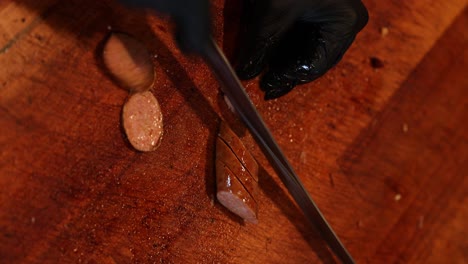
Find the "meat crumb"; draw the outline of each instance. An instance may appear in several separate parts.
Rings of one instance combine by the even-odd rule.
[[[394,200],[396,201],[400,201],[402,197],[402,195],[398,193],[398,194],[395,195]]]
[[[419,229],[422,229],[424,225],[424,216],[423,215],[419,217],[418,226]]]
[[[361,220],[358,220],[356,223],[357,228],[359,229],[364,226],[363,225],[363,224]]]
[[[389,28],[387,27],[381,27],[380,32],[382,37],[383,37],[387,36],[389,32]]]
[[[231,112],[236,113],[236,111],[232,104],[231,103],[228,97],[226,96],[224,96],[224,99],[228,108]]]
[[[409,129],[408,125],[409,124],[405,123],[402,125],[402,129],[404,133],[407,133]]]

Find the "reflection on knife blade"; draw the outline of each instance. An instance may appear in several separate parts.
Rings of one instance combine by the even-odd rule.
[[[216,43],[212,40],[205,50],[203,56],[216,75],[221,84],[221,90],[225,94],[240,117],[247,127],[269,161],[307,218],[316,226],[323,238],[331,249],[340,259],[344,263],[354,263],[353,259],[341,242],[328,223],[304,187],[302,183],[287,160],[245,91],[226,58]]]

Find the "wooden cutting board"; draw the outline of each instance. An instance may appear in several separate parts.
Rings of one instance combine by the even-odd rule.
[[[185,58],[173,43],[170,24],[152,14],[127,10],[110,1],[4,0],[0,2],[0,263],[334,263],[333,257],[317,233],[307,222],[243,126],[227,108],[210,71],[198,58]],[[256,80],[244,82],[247,91],[314,199],[358,263],[467,263],[468,181],[465,176],[468,166],[468,84],[464,72],[468,65],[466,1],[366,1],[371,20],[339,65],[314,83],[301,86],[281,99],[264,102]],[[132,34],[146,45],[154,56],[157,78],[153,91],[161,104],[165,123],[165,133],[160,149],[150,153],[139,153],[130,147],[121,131],[120,112],[127,95],[102,69],[98,48],[109,30],[119,30]],[[228,121],[260,163],[259,225],[245,224],[215,201],[214,148],[217,128],[221,118]],[[235,1],[213,1],[214,37],[232,56],[238,6]],[[371,57],[383,63],[372,66]]]

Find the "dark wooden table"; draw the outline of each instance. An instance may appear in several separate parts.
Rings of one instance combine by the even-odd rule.
[[[0,2],[0,263],[333,263],[334,259],[315,230],[311,228],[242,125],[226,107],[211,72],[196,58],[185,58],[174,46],[167,22],[149,14],[127,11],[110,1],[4,0]],[[256,80],[245,82],[246,89],[314,199],[358,263],[468,263],[468,179],[468,79],[465,74],[468,64],[467,2],[462,0],[434,1],[384,1],[364,0],[370,12],[370,21],[339,65],[316,82],[299,87],[282,99],[264,102]],[[120,127],[120,112],[127,93],[112,82],[102,69],[97,49],[110,28],[130,33],[145,43],[154,55],[157,77],[154,92],[161,104],[165,122],[165,134],[161,147],[153,153],[138,153],[128,146]],[[214,166],[214,140],[220,119],[228,120],[261,164],[258,225],[244,224],[215,201]],[[235,1],[213,1],[215,38],[232,55],[237,13]],[[378,59],[382,64],[372,66],[370,58]]]

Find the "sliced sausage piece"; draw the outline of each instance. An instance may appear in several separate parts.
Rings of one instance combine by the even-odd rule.
[[[226,144],[225,142],[218,137],[216,144],[216,160],[222,163],[228,167],[234,174],[240,182],[254,199],[254,201],[258,191],[258,184],[250,174],[242,163],[238,159],[232,151]]]
[[[139,92],[147,90],[151,87],[155,79],[154,66],[149,52],[145,46],[137,40],[127,34],[121,33],[112,33],[105,44],[103,50],[103,61],[110,74],[125,88],[135,92]]]
[[[220,128],[218,136],[232,149],[232,151],[247,169],[252,177],[258,182],[258,165],[256,161],[249,151],[246,148],[240,139],[228,126],[225,122],[221,122]]]
[[[142,151],[150,151],[154,150],[159,146],[163,133],[163,119],[161,110],[158,102],[150,91],[132,94],[124,105],[122,115],[123,126],[128,139],[132,146],[136,149]]]
[[[258,223],[257,216],[257,204],[229,168],[220,161],[216,161],[217,192],[217,198],[220,203],[229,210],[235,214],[241,217],[244,221],[254,223]]]

